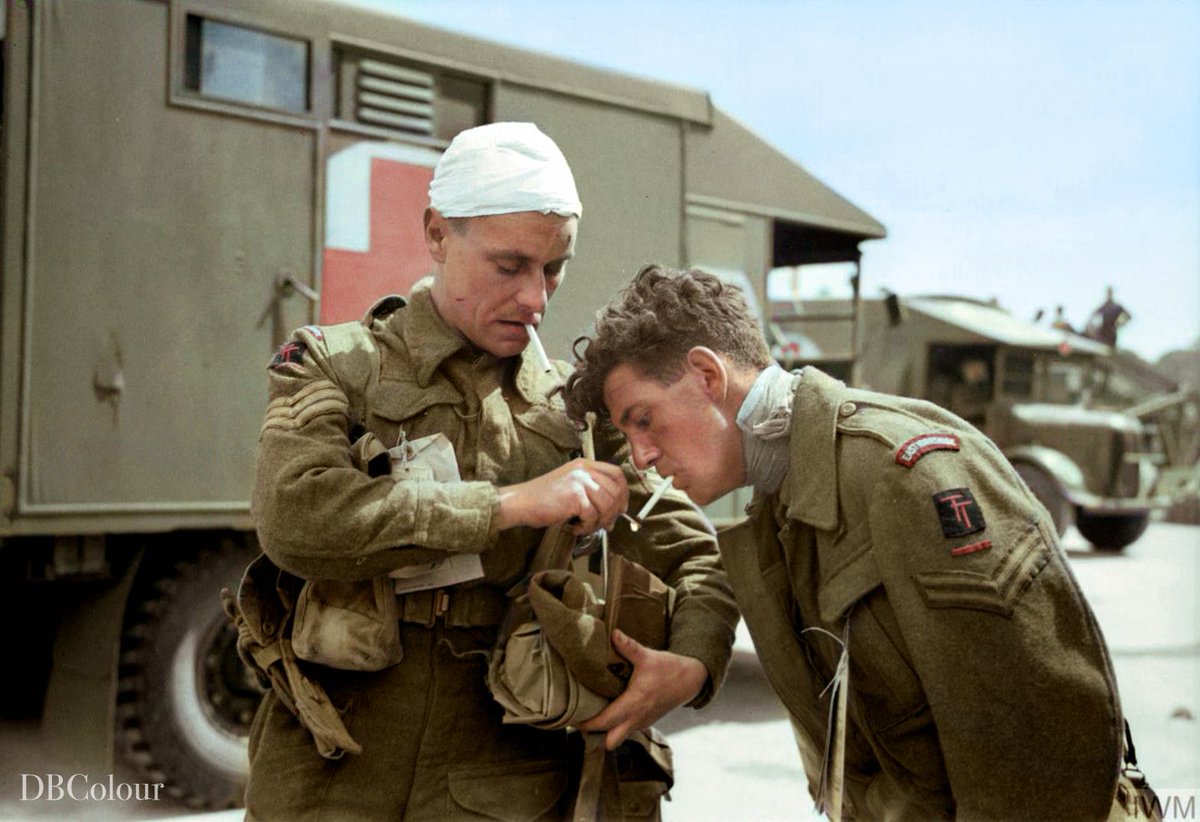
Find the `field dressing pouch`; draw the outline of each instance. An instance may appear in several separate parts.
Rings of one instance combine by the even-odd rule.
[[[319,682],[309,677],[301,670],[289,637],[294,598],[303,581],[277,568],[265,554],[261,554],[249,565],[238,590],[236,601],[227,588],[221,591],[223,604],[238,633],[237,648],[240,657],[262,686],[271,688],[281,702],[311,734],[320,755],[327,759],[338,759],[347,753],[361,753],[361,747],[349,734],[338,711]]]

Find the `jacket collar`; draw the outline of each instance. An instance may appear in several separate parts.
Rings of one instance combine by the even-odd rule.
[[[836,427],[843,383],[828,376],[813,367],[804,370],[795,392],[790,433],[790,467],[779,493],[779,500],[786,505],[788,518],[801,521],[821,530],[832,530],[837,526],[838,514],[836,447]]]
[[[433,277],[427,277],[417,282],[412,288],[399,334],[403,340],[411,361],[417,384],[422,388],[429,387],[435,373],[444,362],[460,352],[471,358],[488,358],[498,364],[504,362],[478,349],[441,317],[433,303],[431,292]],[[562,377],[558,369],[548,374],[543,372],[531,347],[527,346],[518,357],[517,373],[514,381],[516,389],[525,401],[531,403],[544,402],[547,394],[561,383]]]

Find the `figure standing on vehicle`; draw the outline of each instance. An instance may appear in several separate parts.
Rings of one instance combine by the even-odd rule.
[[[1086,325],[1086,336],[1113,347],[1117,345],[1118,330],[1133,318],[1126,308],[1114,300],[1114,288],[1110,285],[1106,287],[1106,299],[1091,315]]]

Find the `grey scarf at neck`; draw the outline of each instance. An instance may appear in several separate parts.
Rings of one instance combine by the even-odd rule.
[[[778,364],[772,363],[756,379],[739,410],[736,421],[743,434],[744,464],[747,480],[759,491],[772,494],[781,484],[789,466],[788,435],[790,428],[795,383],[800,377],[784,370]]]

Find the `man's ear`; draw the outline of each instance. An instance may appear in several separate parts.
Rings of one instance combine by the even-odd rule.
[[[704,346],[695,346],[688,351],[686,361],[689,369],[702,381],[704,390],[711,400],[718,403],[723,402],[727,394],[729,386],[729,376],[723,359],[712,350]]]
[[[427,208],[423,215],[424,236],[427,247],[434,261],[440,264],[445,262],[446,256],[446,245],[448,236],[451,230],[449,223],[438,211],[432,208]]]

